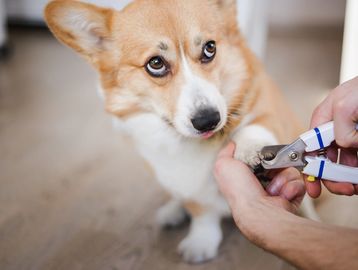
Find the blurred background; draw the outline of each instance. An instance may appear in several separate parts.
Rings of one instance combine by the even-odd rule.
[[[188,224],[177,229],[166,231],[160,230],[154,220],[155,210],[168,199],[128,139],[112,128],[111,119],[103,110],[103,105],[96,93],[96,73],[72,51],[58,43],[45,27],[42,18],[42,11],[47,0],[0,0],[0,248],[0,269],[219,269],[292,269],[289,265],[249,243],[235,228],[230,219],[223,223],[225,237],[218,259],[203,265],[191,266],[183,263],[175,251],[177,245],[188,229]],[[268,72],[274,79],[287,97],[289,103],[307,128],[312,110],[339,82],[351,78],[355,71],[351,59],[357,63],[356,50],[347,45],[355,43],[352,33],[357,33],[357,23],[352,23],[350,18],[358,18],[357,1],[346,8],[346,0],[239,0],[239,23],[252,48],[265,64]],[[354,227],[358,228],[357,199],[329,195],[325,193],[315,204],[324,222]],[[88,2],[120,8],[131,1],[112,0],[93,0]]]

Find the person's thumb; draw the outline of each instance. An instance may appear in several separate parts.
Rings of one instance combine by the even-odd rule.
[[[218,160],[220,159],[227,158],[231,159],[233,158],[236,147],[235,143],[231,141],[231,142],[228,143],[226,147],[223,148],[219,153],[217,158]]]
[[[228,200],[230,204],[239,201],[247,201],[256,198],[265,194],[265,192],[258,180],[247,165],[233,158],[233,154],[235,149],[235,144],[231,143],[226,147],[219,153],[218,158],[215,165],[215,176],[218,183],[220,189],[223,194]]]

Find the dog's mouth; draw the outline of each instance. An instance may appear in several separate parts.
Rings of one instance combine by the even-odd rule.
[[[212,137],[213,137],[216,132],[212,131],[207,131],[200,134],[201,139],[202,138],[204,139],[208,139]]]
[[[205,140],[209,139],[213,137],[217,134],[222,132],[225,125],[223,124],[225,123],[219,123],[217,127],[215,129],[211,130],[204,131],[200,132],[201,131],[197,132],[197,134],[201,139]]]

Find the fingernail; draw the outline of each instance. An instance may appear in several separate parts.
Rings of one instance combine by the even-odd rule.
[[[269,194],[273,195],[277,195],[278,193],[279,186],[278,186],[277,182],[271,182],[267,188],[266,190]]]

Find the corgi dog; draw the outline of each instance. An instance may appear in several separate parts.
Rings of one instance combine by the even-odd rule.
[[[190,231],[177,247],[184,260],[191,263],[199,263],[215,257],[223,237],[220,223],[222,218],[230,215],[229,207],[217,187],[213,174],[214,162],[219,151],[230,139],[236,143],[235,157],[253,167],[258,164],[258,152],[263,146],[276,144],[289,143],[295,139],[302,130],[299,123],[280,93],[246,44],[237,27],[236,0],[135,0],[121,11],[70,0],[56,0],[49,3],[45,10],[45,19],[50,29],[57,38],[83,56],[98,72],[106,110],[114,116],[121,128],[131,136],[136,147],[153,169],[159,182],[171,195],[172,199],[157,211],[157,220],[161,226],[174,226],[183,222],[188,212],[191,217]]]

